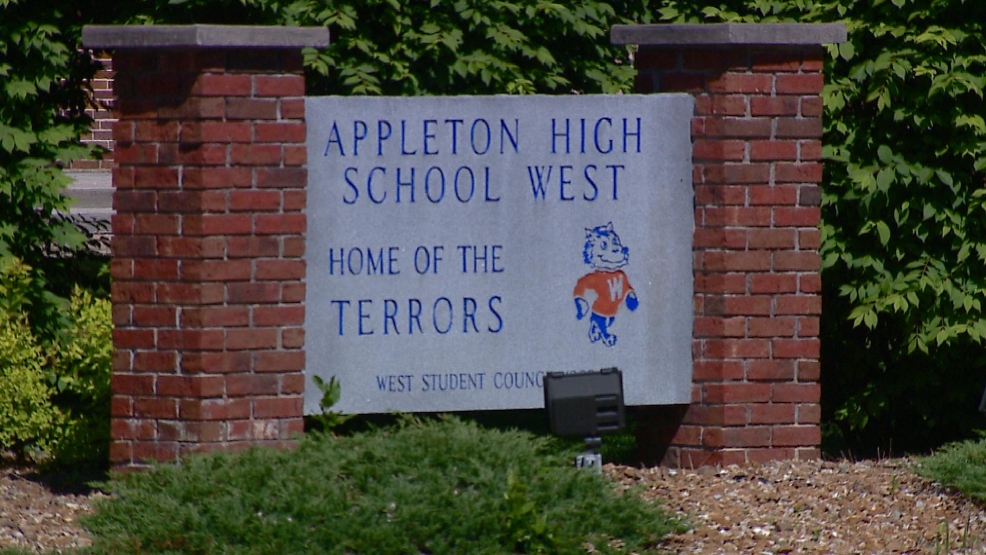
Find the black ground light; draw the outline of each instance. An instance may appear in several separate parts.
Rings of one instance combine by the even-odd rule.
[[[578,436],[585,438],[586,451],[575,459],[576,466],[593,468],[601,472],[602,460],[599,450],[601,443],[601,434],[615,432],[625,426],[625,410],[623,393],[622,374],[616,367],[598,371],[579,373],[549,372],[544,379],[545,407],[548,415],[550,430],[557,435],[573,437]]]

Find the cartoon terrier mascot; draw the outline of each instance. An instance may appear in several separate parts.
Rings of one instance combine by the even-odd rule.
[[[579,279],[574,289],[575,304],[579,321],[590,314],[589,338],[592,343],[601,341],[610,348],[616,344],[617,336],[609,332],[621,305],[625,300],[626,306],[633,312],[639,305],[637,297],[624,272],[620,269],[628,264],[628,248],[623,246],[610,221],[604,226],[585,229],[584,262],[594,270]]]

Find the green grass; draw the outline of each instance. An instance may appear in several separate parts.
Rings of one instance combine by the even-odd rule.
[[[918,464],[913,468],[916,473],[953,488],[967,496],[981,503],[986,502],[986,436],[977,441],[973,440],[948,444],[932,455],[918,460]]]
[[[293,452],[254,449],[241,453],[194,457],[181,466],[162,466],[148,472],[123,476],[107,484],[114,496],[97,504],[97,513],[83,520],[96,542],[90,553],[371,554],[428,554],[585,553],[590,543],[601,553],[628,553],[652,548],[663,535],[682,526],[659,508],[631,493],[621,495],[607,478],[571,468],[574,452],[551,439],[524,432],[491,430],[450,417],[433,420],[406,420],[397,426],[340,437],[310,433]]]

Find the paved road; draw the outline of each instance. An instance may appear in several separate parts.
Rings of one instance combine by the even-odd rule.
[[[97,170],[87,171],[74,170],[64,172],[75,181],[68,188],[68,195],[76,200],[71,210],[72,214],[82,216],[88,219],[94,219],[108,222],[113,214],[112,203],[112,191],[111,172],[104,170]]]

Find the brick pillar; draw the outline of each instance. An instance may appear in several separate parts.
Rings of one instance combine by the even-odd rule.
[[[317,29],[199,26],[125,27],[86,26],[82,40],[87,47],[112,50],[119,121],[112,127],[115,146],[112,284],[114,339],[111,460],[118,467],[136,466],[148,460],[175,461],[187,453],[218,449],[238,449],[253,444],[284,446],[303,430],[302,409],[304,346],[306,162],[303,77],[300,47],[327,45],[327,30]]]
[[[696,99],[692,128],[695,200],[694,266],[693,403],[686,407],[655,407],[644,412],[641,440],[651,443],[663,464],[688,467],[820,456],[819,318],[822,307],[819,247],[823,64],[823,44],[845,41],[844,25],[763,25],[726,24],[720,25],[666,25],[614,27],[613,42],[640,45],[635,61],[638,93],[688,92]]]

